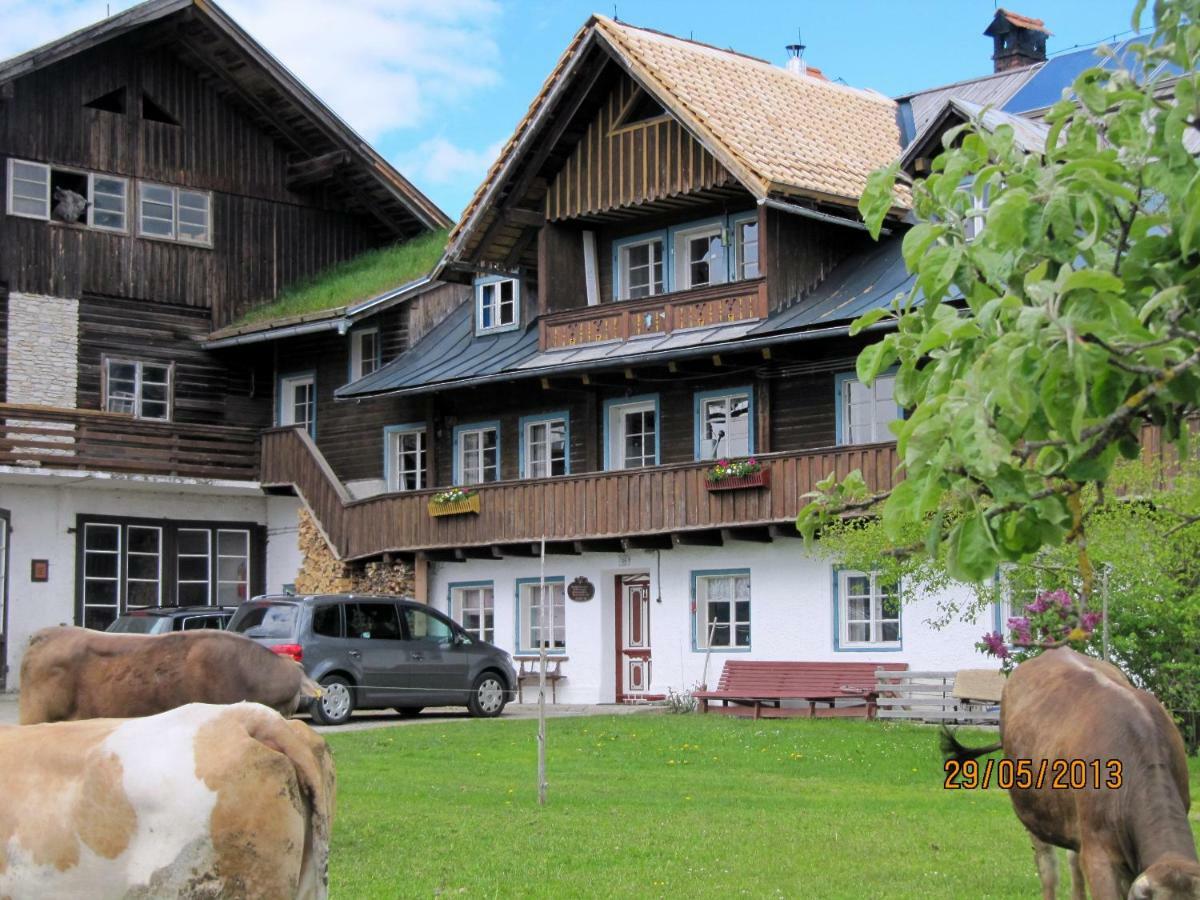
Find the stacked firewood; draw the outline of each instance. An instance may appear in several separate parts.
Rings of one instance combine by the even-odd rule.
[[[307,510],[302,508],[299,515],[299,546],[302,556],[302,565],[294,583],[297,594],[336,593],[364,593],[412,596],[414,587],[412,566],[398,561],[375,561],[364,564],[343,562],[337,559]]]

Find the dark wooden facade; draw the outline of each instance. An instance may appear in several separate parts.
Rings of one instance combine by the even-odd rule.
[[[0,162],[10,157],[131,179],[128,200],[128,235],[114,234],[78,226],[0,215],[0,281],[15,291],[75,297],[90,293],[205,308],[215,328],[227,323],[253,303],[273,297],[286,286],[382,242],[369,217],[350,213],[320,185],[295,190],[288,187],[289,152],[214,88],[209,77],[179,62],[167,48],[147,49],[129,35],[12,80],[0,96]],[[212,248],[136,237],[136,182],[140,180],[212,191]],[[87,104],[114,91],[123,95],[124,112],[92,108]],[[147,119],[146,97],[179,124]]]

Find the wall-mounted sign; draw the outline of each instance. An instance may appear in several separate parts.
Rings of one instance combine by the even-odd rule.
[[[48,582],[49,576],[49,560],[43,559],[35,559],[31,561],[31,571],[30,578],[31,582]]]
[[[594,584],[582,576],[578,576],[566,588],[567,595],[572,601],[583,602],[591,600],[595,594],[595,588]]]

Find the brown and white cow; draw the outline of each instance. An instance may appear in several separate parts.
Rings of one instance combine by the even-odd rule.
[[[308,698],[320,696],[320,689],[292,659],[280,656],[242,635],[214,630],[185,631],[156,636],[105,633],[76,627],[62,626],[43,629],[33,635],[22,661],[19,709],[22,724],[106,717],[122,718],[152,715],[192,702],[225,704],[251,700],[268,706],[289,716]]]
[[[227,706],[192,704],[150,717],[0,727],[0,897],[186,897],[323,898],[327,896],[327,860],[336,785],[332,757],[324,741],[302,722],[290,721],[260,704],[243,703]]]
[[[1057,873],[1053,847],[1064,847],[1072,852],[1073,897],[1082,899],[1084,880],[1094,900],[1200,900],[1200,864],[1187,816],[1190,803],[1186,754],[1182,740],[1168,713],[1151,694],[1134,688],[1117,668],[1063,646],[1020,664],[1006,682],[1001,703],[1001,742],[984,747],[966,748],[945,732],[942,746],[947,755],[964,762],[1002,748],[1007,760],[1031,760],[1034,774],[1047,759],[1049,772],[1057,760],[1100,760],[1101,786],[1097,788],[1088,764],[1089,784],[1084,789],[1055,789],[1048,774],[1041,787],[1012,788],[1009,793],[1017,816],[1032,836],[1044,898],[1054,898]],[[1116,769],[1107,765],[1110,760],[1120,761],[1120,787],[1106,787]]]

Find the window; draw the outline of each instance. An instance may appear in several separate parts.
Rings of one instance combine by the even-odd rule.
[[[971,241],[978,237],[983,230],[987,210],[990,204],[990,185],[985,185],[982,194],[976,194],[971,186],[971,205],[964,226],[964,235],[967,241]]]
[[[423,610],[405,606],[400,609],[407,631],[407,639],[441,645],[448,645],[454,642],[454,633],[452,627],[438,616]]]
[[[750,571],[746,569],[723,572],[692,572],[695,643],[697,649],[749,650],[751,643],[750,619],[751,604]]]
[[[347,604],[345,609],[346,621],[346,634],[348,638],[357,639],[390,640],[402,640],[403,638],[395,604],[390,602],[360,602]]]
[[[180,528],[177,535],[177,581],[178,601],[180,606],[205,605],[211,604],[211,550],[212,534],[209,529],[186,529]]]
[[[495,641],[494,618],[494,591],[492,582],[475,583],[450,586],[450,613],[466,632],[477,639],[491,643]]]
[[[738,280],[757,278],[760,274],[759,259],[759,226],[757,215],[751,218],[733,219],[733,226],[735,250],[734,277]]]
[[[216,600],[217,605],[237,605],[250,597],[250,533],[246,530],[229,530],[221,529],[216,532],[217,553],[216,562],[217,575]]]
[[[405,491],[420,490],[426,486],[426,431],[422,424],[393,426],[385,428],[385,474],[389,491]]]
[[[127,183],[126,179],[92,173],[89,177],[90,204],[88,208],[88,224],[93,228],[124,233],[127,229]]]
[[[522,441],[521,475],[525,478],[541,478],[569,474],[568,448],[569,442],[568,413],[550,415],[544,418],[521,419]]]
[[[168,364],[116,359],[105,359],[104,377],[104,407],[106,411],[130,414],[138,418],[166,421],[170,419],[171,407],[172,367]]]
[[[519,291],[517,280],[509,278],[491,278],[476,282],[477,314],[477,332],[504,330],[517,327],[518,321],[518,312],[517,308]]]
[[[684,290],[714,284],[727,282],[727,255],[723,237],[723,223],[715,223],[699,228],[676,232],[675,249],[678,270],[676,274],[676,289]]]
[[[647,240],[635,240],[618,247],[617,299],[636,299],[663,293],[665,289],[663,255],[664,242],[660,237]]]
[[[840,570],[837,574],[837,586],[838,650],[850,647],[876,648],[899,647],[901,638],[900,599],[896,585],[880,581],[877,575],[849,570]]]
[[[714,460],[723,458],[749,456],[754,452],[753,441],[753,408],[750,391],[748,389],[727,393],[708,393],[696,395],[696,411],[697,433],[696,460]]]
[[[8,201],[7,208],[10,215],[46,220],[50,218],[50,168],[43,164],[26,162],[10,158],[8,162]]]
[[[378,327],[351,332],[350,339],[351,345],[350,380],[357,380],[376,371],[380,365],[380,352],[379,331]]]
[[[635,398],[625,402],[608,404],[606,420],[607,437],[605,451],[605,467],[610,470],[635,468],[658,465],[658,446],[657,397]]]
[[[539,579],[518,579],[518,647],[522,650],[540,650],[544,644],[548,651],[565,651],[565,600],[564,581],[562,577],[546,578],[544,596]]]
[[[316,399],[315,388],[315,376],[311,374],[303,374],[284,377],[280,380],[279,426],[301,426],[311,435],[315,438]]]
[[[340,604],[316,605],[313,610],[312,625],[313,634],[329,637],[343,638],[342,619],[342,608]]]
[[[139,234],[143,236],[211,246],[211,195],[206,192],[195,191],[163,185],[140,183],[139,188]]]
[[[499,480],[499,433],[497,424],[461,426],[454,430],[454,440],[456,448],[454,482],[459,485],[470,485],[491,482]]]
[[[103,630],[118,617],[122,578],[122,530],[119,525],[90,523],[83,527],[82,613],[78,622],[85,627]]]
[[[880,442],[890,440],[893,436],[887,425],[901,416],[893,395],[895,377],[891,375],[882,375],[876,378],[872,386],[868,387],[848,373],[837,378],[838,399],[837,416],[838,443],[844,445]]]

